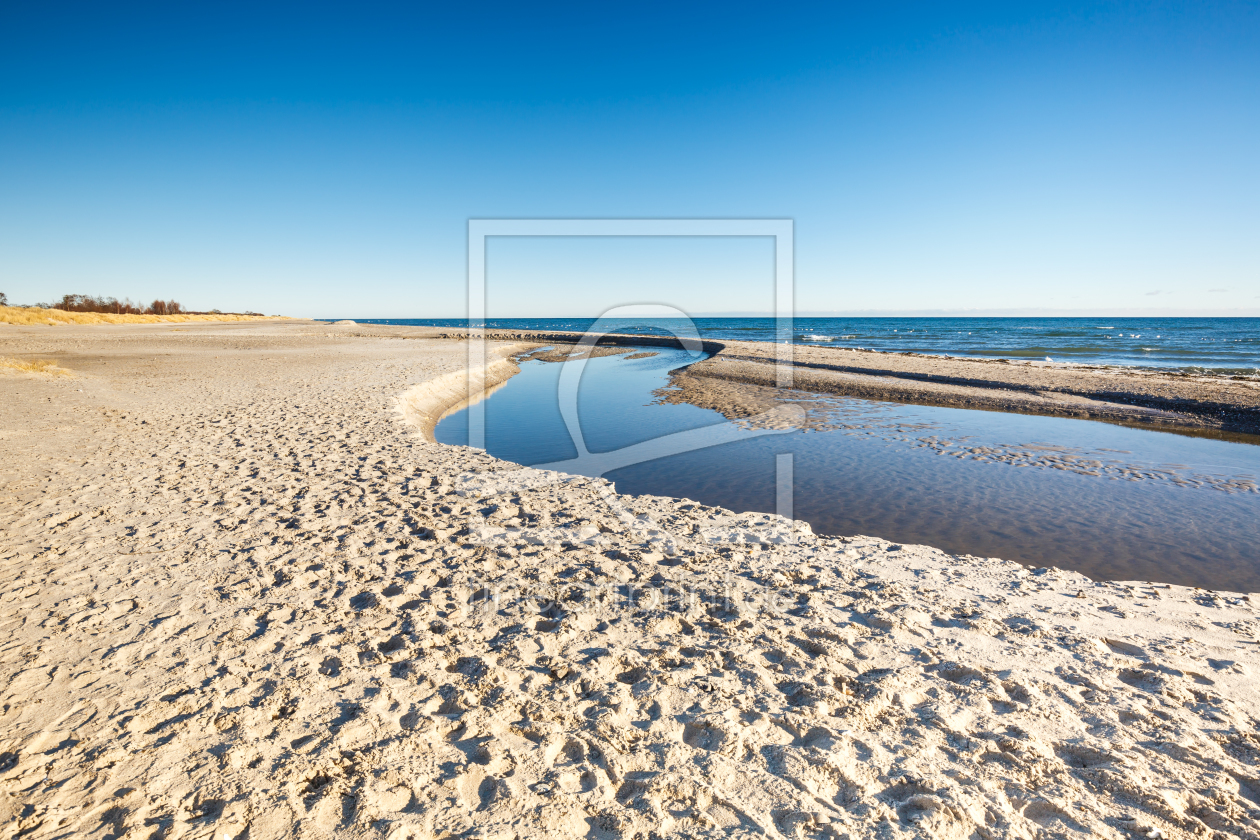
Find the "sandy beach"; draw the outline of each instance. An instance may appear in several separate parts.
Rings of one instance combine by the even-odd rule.
[[[0,326],[0,357],[56,361],[42,372],[0,368],[0,576],[0,821],[10,838],[550,837],[1031,838],[1260,838],[1260,595],[1113,581],[861,537],[818,538],[804,524],[658,497],[618,497],[605,481],[524,469],[476,451],[431,442],[437,418],[469,399],[465,340],[447,330],[292,321],[81,326]],[[1254,383],[798,348],[796,384],[823,392],[1077,416],[1225,433],[1256,434],[1260,394]],[[690,370],[691,379],[765,386],[773,345],[736,346]],[[511,377],[516,353],[556,341],[555,335],[491,334],[487,369],[472,376],[476,391]],[[756,392],[700,388],[691,399],[742,417],[758,406]]]

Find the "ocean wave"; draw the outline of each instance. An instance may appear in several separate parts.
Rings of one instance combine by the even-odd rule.
[[[1254,368],[1219,367],[1209,367],[1192,365],[1169,369],[1179,372],[1195,374],[1203,374],[1220,375],[1252,380],[1260,380],[1260,367]]]
[[[859,339],[874,351],[938,353],[966,357],[1036,360],[1051,356],[1055,361],[1175,370],[1184,365],[1197,365],[1202,371],[1253,377],[1252,368],[1260,366],[1260,318],[1173,319],[1135,318],[1124,327],[1083,318],[960,318],[887,318],[797,317],[792,326],[789,341],[800,344],[852,347]],[[706,339],[778,341],[778,322],[773,318],[713,318],[696,318],[695,325]],[[485,325],[500,329],[584,330],[596,320],[567,317],[524,319],[499,318],[485,319]],[[466,319],[356,319],[363,323],[385,323],[461,329],[467,325]],[[656,334],[681,320],[648,318],[640,325],[631,319],[617,320],[623,332]]]

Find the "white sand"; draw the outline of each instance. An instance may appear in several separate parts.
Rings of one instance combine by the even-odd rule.
[[[828,837],[1260,837],[1259,622],[1253,599],[1181,588],[1092,583],[1078,575],[863,539],[821,539],[774,517],[742,517],[679,500],[613,497],[604,482],[521,471],[480,453],[428,443],[419,428],[462,398],[463,343],[402,337],[419,331],[301,323],[259,325],[9,328],[0,339],[0,354],[56,357],[75,377],[1,376],[0,623],[0,817],[7,837],[610,837],[721,836]]]

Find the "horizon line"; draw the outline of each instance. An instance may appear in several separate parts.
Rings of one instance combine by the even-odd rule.
[[[1050,309],[982,309],[960,310],[927,309],[921,310],[836,310],[804,311],[793,313],[793,318],[845,317],[850,318],[908,318],[913,317],[966,318],[971,317],[1004,318],[1038,317],[1049,318],[1260,318],[1260,308],[1232,309],[1177,310],[1149,308],[1118,308],[1072,310]],[[741,311],[701,312],[688,313],[688,317],[701,318],[775,318],[773,312]],[[602,317],[598,315],[489,315],[484,320],[583,319]],[[468,320],[467,315],[423,316],[374,316],[360,315],[359,319],[380,320]],[[662,317],[646,315],[645,318],[656,319]],[[313,320],[331,320],[321,316]]]

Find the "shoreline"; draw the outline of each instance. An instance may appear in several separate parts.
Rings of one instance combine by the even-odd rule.
[[[1097,583],[1081,575],[860,537],[826,538],[774,515],[740,515],[678,499],[615,496],[603,480],[547,474],[425,439],[425,426],[467,397],[466,344],[423,330],[276,323],[4,330],[0,354],[54,357],[71,377],[5,374],[0,436],[4,448],[0,620],[10,639],[0,650],[0,816],[32,838],[97,831],[269,837],[523,837],[770,836],[774,837],[1067,836],[1259,837],[1260,614],[1254,596],[1131,582]],[[501,339],[474,389],[494,384],[533,336]]]
[[[445,417],[463,408],[487,398],[504,383],[521,370],[512,357],[536,345],[524,344],[509,344],[495,348],[487,348],[488,363],[479,371],[460,370],[419,383],[398,396],[398,409],[404,420],[416,428],[427,442],[435,442],[433,434],[438,423]]]
[[[839,396],[914,404],[1085,419],[1260,444],[1260,383],[1212,374],[1192,375],[1129,367],[995,360],[799,345],[785,346],[767,342],[702,340],[703,351],[711,356],[674,372],[680,392],[670,399],[716,410],[734,420],[764,411],[767,404],[762,388],[776,386],[778,362],[790,365],[793,389]],[[576,343],[581,333],[492,330],[479,332],[489,339]],[[601,345],[681,346],[676,339],[648,336],[610,335],[599,340]],[[711,386],[712,380],[757,386],[742,397],[728,388]],[[438,333],[448,338],[466,340],[468,334],[446,331]]]

